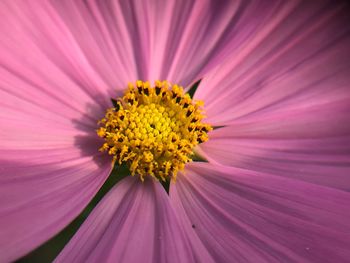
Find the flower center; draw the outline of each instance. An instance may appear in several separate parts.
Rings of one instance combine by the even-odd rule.
[[[204,117],[202,107],[203,103],[199,101],[194,102],[188,94],[184,94],[183,89],[177,85],[171,85],[167,82],[155,81],[155,87],[151,87],[149,82],[136,81],[136,86],[130,84],[123,97],[116,100],[115,107],[108,109],[104,118],[99,122],[100,127],[97,131],[98,136],[104,138],[105,142],[99,151],[106,151],[120,164],[127,163],[132,175],[139,175],[142,181],[148,175],[164,181],[168,179],[176,179],[177,172],[183,169],[186,163],[191,161],[194,154],[193,148],[198,144],[208,140],[207,132],[212,129],[210,125],[201,122]]]

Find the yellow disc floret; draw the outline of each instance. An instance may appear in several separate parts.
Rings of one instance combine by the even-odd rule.
[[[120,164],[126,161],[132,175],[139,175],[142,181],[147,174],[163,181],[171,178],[175,180],[177,172],[183,169],[186,163],[192,160],[193,148],[198,144],[208,140],[207,132],[212,129],[210,125],[201,122],[204,117],[202,110],[202,102],[194,102],[188,94],[184,94],[182,87],[164,82],[156,81],[154,88],[147,82],[137,81],[136,86],[130,84],[123,97],[117,100],[114,108],[108,109],[105,116],[99,123],[101,127],[97,131],[98,136],[104,138],[105,142],[99,150],[106,151]]]

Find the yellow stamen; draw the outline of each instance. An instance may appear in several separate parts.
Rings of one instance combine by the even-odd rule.
[[[153,88],[149,83],[138,80],[135,86],[130,83],[127,90],[122,98],[118,99],[116,107],[108,109],[105,116],[99,123],[101,127],[97,131],[98,136],[104,138],[105,142],[99,151],[107,151],[120,164],[126,161],[132,175],[139,175],[142,181],[148,175],[164,181],[171,179],[175,180],[177,172],[182,170],[187,162],[191,162],[193,154],[193,148],[198,144],[208,140],[207,132],[213,128],[209,125],[201,122],[204,117],[202,109],[203,102],[197,101],[192,101],[189,95],[183,93],[183,88],[177,85],[171,85],[167,82],[156,81]]]

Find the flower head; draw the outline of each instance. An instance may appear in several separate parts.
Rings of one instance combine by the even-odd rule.
[[[107,179],[114,165],[126,163],[130,171],[129,176],[122,179],[104,196],[57,258],[58,262],[346,262],[350,256],[349,190],[350,104],[350,27],[348,21],[348,4],[334,1],[287,1],[65,1],[0,1],[0,50],[0,261],[9,262],[23,256],[59,232],[81,212]],[[201,80],[193,96],[187,95],[191,86]],[[163,181],[170,183],[169,194],[162,187]]]

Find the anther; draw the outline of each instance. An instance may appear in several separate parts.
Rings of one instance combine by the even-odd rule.
[[[136,86],[129,84],[125,95],[121,98],[117,100],[112,100],[115,107],[107,110],[105,117],[98,123],[102,126],[97,130],[97,135],[107,140],[100,149],[100,151],[105,151],[112,155],[114,160],[120,164],[126,162],[132,175],[139,175],[142,181],[147,176],[151,176],[161,180],[176,179],[177,172],[183,169],[186,163],[190,162],[193,154],[193,148],[199,143],[205,142],[208,138],[207,132],[211,130],[211,125],[200,123],[204,117],[202,114],[202,105],[198,102],[193,102],[188,94],[184,94],[182,87],[175,85],[172,86],[165,82],[156,81],[155,87],[150,87],[148,82],[137,81]]]

